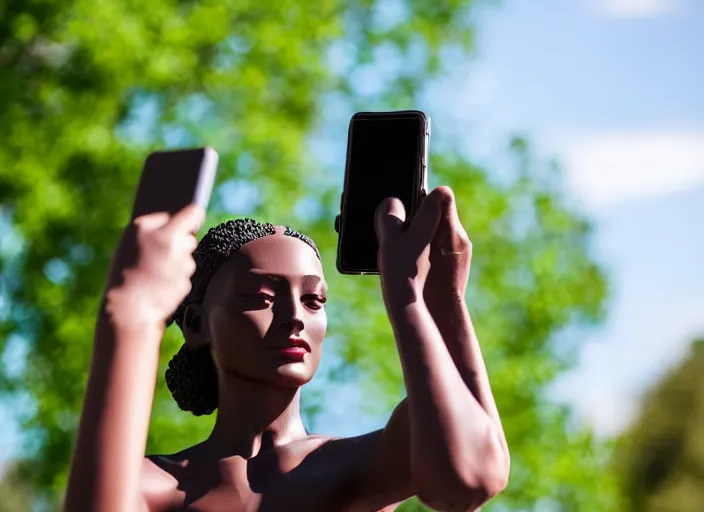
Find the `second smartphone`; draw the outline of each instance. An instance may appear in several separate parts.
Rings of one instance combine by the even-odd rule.
[[[218,153],[211,147],[187,149],[154,152],[148,156],[145,162],[135,199],[131,218],[157,212],[166,212],[173,215],[188,205],[194,203],[207,209],[213,187],[219,160]]]
[[[379,274],[377,261],[378,243],[374,227],[374,214],[379,204],[388,197],[395,197],[402,201],[406,211],[407,222],[413,217],[427,192],[427,166],[430,131],[430,118],[421,111],[399,111],[395,112],[363,112],[355,114],[350,121],[348,136],[347,158],[340,214],[335,224],[338,234],[337,269],[342,274]]]

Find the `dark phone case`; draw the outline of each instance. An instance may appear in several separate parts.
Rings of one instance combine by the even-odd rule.
[[[206,209],[211,195],[218,164],[218,154],[213,148],[203,148],[154,152],[148,156],[145,162],[135,198],[131,219],[144,215],[157,212],[165,212],[174,214],[190,204],[195,203]]]
[[[431,132],[431,120],[424,112],[416,110],[408,110],[404,111],[380,112],[359,112],[353,115],[348,126],[348,139],[346,161],[343,191],[341,195],[340,213],[335,220],[335,229],[338,234],[338,242],[336,264],[338,272],[347,275],[379,275],[378,267],[367,269],[359,269],[343,268],[341,264],[341,242],[344,236],[344,229],[346,222],[347,199],[346,194],[348,187],[350,168],[351,149],[354,142],[352,138],[352,129],[354,122],[358,120],[405,116],[417,116],[422,120],[425,134],[425,140],[421,147],[420,165],[418,171],[414,177],[417,192],[414,198],[410,213],[407,218],[407,223],[412,219],[421,203],[427,193],[427,175],[429,139]]]

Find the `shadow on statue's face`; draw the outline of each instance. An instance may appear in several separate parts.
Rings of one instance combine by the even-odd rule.
[[[325,307],[326,287],[321,263],[313,249],[300,239],[283,235],[283,229],[278,228],[276,234],[261,238],[245,245],[225,262],[210,282],[203,304],[194,313],[200,317],[193,325],[198,325],[197,333],[190,332],[190,344],[210,343],[215,364],[219,372],[230,373],[245,379],[281,388],[297,388],[310,381],[318,368],[327,326]]]

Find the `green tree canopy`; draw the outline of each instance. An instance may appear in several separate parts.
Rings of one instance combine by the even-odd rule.
[[[629,510],[641,512],[692,512],[704,510],[704,339],[693,342],[691,350],[686,359],[661,380],[644,398],[638,419],[621,438],[615,458],[622,477]]]
[[[8,0],[0,5],[0,348],[5,356],[27,355],[0,369],[0,387],[6,399],[23,405],[25,473],[39,490],[57,498],[63,490],[88,368],[94,319],[107,265],[128,214],[144,156],[152,148],[211,144],[221,152],[219,182],[210,210],[209,225],[233,215],[251,214],[271,222],[292,224],[312,235],[321,248],[330,285],[330,334],[345,365],[356,370],[336,374],[364,381],[368,399],[388,408],[403,394],[402,376],[376,278],[343,277],[334,272],[335,234],[332,229],[341,187],[341,169],[324,166],[311,150],[311,137],[326,130],[329,110],[346,111],[415,108],[422,88],[447,69],[442,60],[445,50],[472,52],[477,2],[466,0],[310,0],[236,0],[72,1]],[[450,150],[432,153],[432,181],[452,185],[475,248],[469,303],[479,332],[513,455],[511,487],[489,509],[533,510],[546,503],[560,503],[559,510],[610,510],[616,493],[603,464],[602,446],[587,432],[569,428],[569,411],[544,399],[545,387],[571,363],[571,350],[558,344],[563,327],[599,320],[606,287],[602,272],[589,256],[589,224],[564,204],[556,167],[536,160],[526,142],[515,140],[508,149],[513,159],[499,179]],[[163,369],[181,341],[172,329],[165,338],[149,441],[149,450],[172,451],[205,437],[213,421],[179,413],[163,383]],[[364,88],[372,76],[376,87]]]

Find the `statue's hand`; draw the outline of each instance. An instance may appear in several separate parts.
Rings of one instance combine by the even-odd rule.
[[[378,206],[375,218],[375,226],[379,243],[378,261],[383,295],[387,306],[404,306],[423,299],[423,292],[430,267],[431,242],[435,236],[440,216],[440,201],[443,193],[435,189],[424,200],[411,222],[406,226],[406,214],[402,201],[389,197]]]

